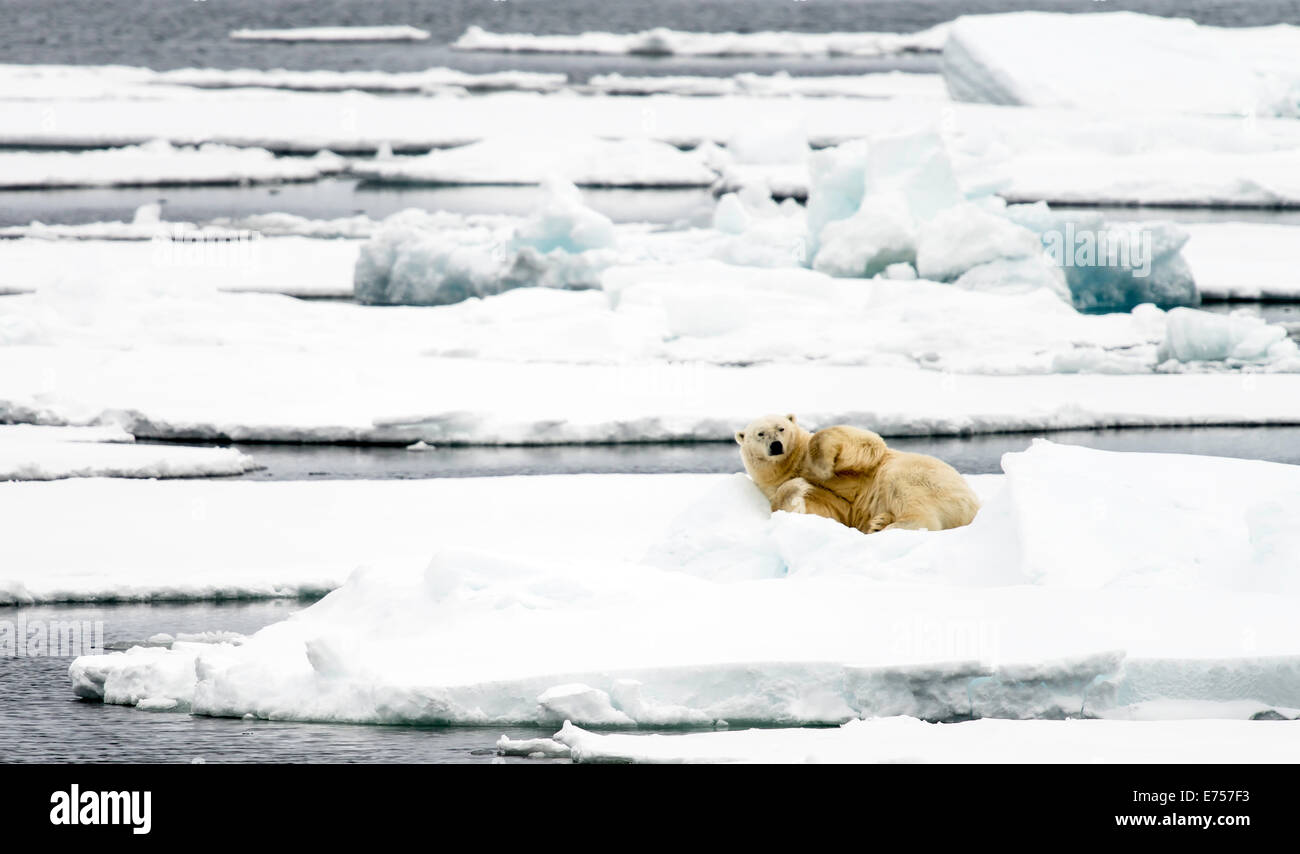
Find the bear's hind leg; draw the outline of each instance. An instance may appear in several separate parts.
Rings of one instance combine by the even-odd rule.
[[[896,529],[901,530],[924,530],[935,531],[944,530],[945,526],[935,513],[921,513],[917,512],[905,515],[894,519],[891,523],[886,525],[882,530]]]
[[[794,478],[781,485],[771,501],[771,510],[822,516],[847,525],[851,508],[848,502],[828,490],[814,485],[802,478]]]
[[[894,520],[893,514],[887,512],[876,515],[869,520],[864,532],[868,534],[877,532],[886,528],[893,524]]]
[[[808,471],[814,480],[827,481],[842,473],[866,474],[872,471],[879,465],[887,450],[884,441],[874,432],[846,426],[835,426],[815,432],[809,443]]]

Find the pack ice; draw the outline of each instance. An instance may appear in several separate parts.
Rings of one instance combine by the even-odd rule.
[[[1300,706],[1300,646],[1293,620],[1300,595],[1300,468],[1280,464],[1178,455],[1109,453],[1039,441],[1004,460],[1005,481],[979,481],[985,505],[972,526],[944,532],[889,532],[868,536],[819,517],[769,513],[766,502],[743,474],[700,479],[675,518],[656,503],[640,538],[565,515],[559,477],[547,506],[529,505],[527,529],[544,532],[538,541],[499,535],[492,546],[449,528],[431,530],[428,564],[371,566],[312,606],[237,643],[182,643],[75,659],[69,673],[78,696],[157,709],[170,701],[197,714],[379,723],[574,724],[589,726],[842,723],[856,718],[904,715],[922,719],[1107,717],[1204,716],[1208,710]],[[642,509],[634,491],[599,516],[636,519]],[[575,478],[573,485],[589,496],[601,478]],[[498,507],[505,520],[515,511],[507,500]]]

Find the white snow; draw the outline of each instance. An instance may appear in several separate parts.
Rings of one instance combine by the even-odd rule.
[[[429,32],[410,26],[342,26],[277,29],[243,29],[232,31],[230,35],[231,40],[296,42],[303,41],[348,42],[383,41],[423,41],[430,38]]]
[[[560,135],[546,129],[523,137],[516,135],[488,139],[458,148],[435,151],[423,156],[405,157],[356,163],[351,171],[366,181],[389,183],[443,184],[539,184],[551,175],[581,186],[662,188],[710,186],[717,176],[702,164],[699,157],[654,140],[605,140],[576,134]]]
[[[1148,722],[1078,720],[1050,721],[1016,721],[988,719],[961,723],[929,723],[905,716],[852,721],[834,729],[766,729],[673,735],[638,735],[589,732],[567,723],[546,746],[532,748],[549,756],[569,756],[576,762],[688,763],[693,762],[790,763],[1021,763],[1082,764],[1204,763],[1209,764],[1294,763],[1300,759],[1300,747],[1275,726],[1248,721],[1195,720]],[[504,738],[498,747],[510,755],[529,755],[514,748],[519,743]]]
[[[1164,150],[1116,154],[1081,151],[1048,151],[1017,155],[997,167],[1007,180],[997,189],[1008,201],[1045,201],[1063,204],[1200,206],[1205,207],[1300,207],[1300,148],[1267,152],[1208,152],[1203,150],[1171,146]]]
[[[1300,704],[1294,672],[1300,657],[1292,618],[1300,596],[1299,540],[1300,466],[1177,455],[1108,453],[1042,442],[1005,459],[1006,478],[975,478],[985,504],[973,525],[947,532],[893,532],[869,536],[818,517],[773,513],[745,476],[587,476],[380,484],[202,484],[208,533],[231,511],[250,519],[272,500],[279,509],[248,530],[275,532],[263,553],[230,561],[233,545],[188,550],[170,569],[222,561],[226,578],[251,562],[310,561],[319,574],[366,553],[365,566],[319,603],[236,644],[187,644],[77,659],[70,672],[78,695],[124,704],[165,697],[199,714],[389,723],[654,725],[841,723],[859,717],[906,715],[930,720],[1121,715],[1129,702],[1201,703],[1229,699],[1287,708]],[[88,546],[23,533],[14,545],[27,589],[56,587],[50,572]],[[56,485],[22,484],[0,490],[19,517],[77,493],[41,494]],[[309,549],[286,534],[309,518],[320,532]],[[110,563],[118,533],[99,545],[98,567]],[[177,493],[155,521],[178,517]],[[197,526],[182,522],[165,537],[183,537]],[[351,518],[351,525],[323,524],[327,518]]]
[[[538,35],[527,33],[496,33],[472,25],[451,45],[458,50],[499,52],[677,56],[872,56],[911,52],[934,52],[941,49],[947,36],[947,24],[912,33],[861,32],[857,33],[809,33],[799,32],[707,33],[673,30],[662,27],[635,33],[588,32],[570,35]]]
[[[1292,248],[1300,244],[1300,226],[1252,222],[1192,224],[1183,226],[1191,236],[1183,252],[1194,273],[1197,285],[1204,296],[1219,299],[1300,299],[1300,268],[1295,261]]]
[[[352,296],[353,269],[361,244],[357,240],[295,237],[262,237],[260,232],[237,229],[201,229],[185,225],[140,223],[109,230],[141,240],[50,240],[42,236],[0,241],[0,283],[18,291],[44,291],[52,301],[59,294],[56,313],[79,315],[92,325],[97,321],[76,301],[111,303],[116,295],[141,309],[150,299],[158,299],[157,312],[209,296],[214,291],[262,292],[312,297]],[[11,304],[5,304],[0,311],[12,324]],[[27,229],[30,234],[45,235],[45,229]],[[68,229],[55,229],[61,237]]]
[[[1248,116],[1300,116],[1300,74],[1294,59],[1300,52],[1300,27],[1285,24],[1268,27],[1223,28],[1198,25],[1190,19],[1157,17],[1126,12],[1084,15],[1026,12],[996,15],[964,16],[952,24],[943,52],[943,74],[954,99],[1002,104],[1075,107],[1117,112],[1179,111]]]
[[[117,427],[54,427],[27,425],[0,425],[0,481],[52,480],[81,477],[158,478],[184,478],[242,474],[257,467],[251,457],[233,449],[188,447],[176,445],[133,444],[134,437]]]
[[[676,503],[707,492],[719,479],[709,475],[624,476],[592,475],[373,481],[253,481],[247,480],[159,481],[89,479],[0,484],[0,517],[6,518],[5,559],[0,569],[0,601],[26,603],[65,601],[246,598],[320,595],[343,584],[352,572],[364,567],[387,572],[425,564],[439,541],[465,547],[495,541],[507,548],[557,553],[575,545],[589,558],[611,560],[648,547],[657,531],[681,510]],[[501,505],[501,489],[509,490],[511,507],[549,507],[547,496],[562,492],[569,511],[528,512],[513,520],[509,538],[503,538],[500,517],[481,508]],[[78,519],[79,536],[54,536],[50,526],[68,517]],[[579,529],[589,523],[608,533],[596,536]],[[630,499],[639,503],[636,515],[620,509]],[[149,548],[141,548],[141,537],[149,538]]]
[[[159,140],[138,146],[82,152],[0,152],[0,189],[28,189],[70,187],[237,184],[311,180],[343,171],[345,164],[342,159],[326,152],[310,158],[277,158],[270,151],[254,148],[237,148],[216,144],[205,144],[195,147],[175,147],[165,141]]]

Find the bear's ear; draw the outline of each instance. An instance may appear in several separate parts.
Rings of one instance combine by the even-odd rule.
[[[793,424],[797,424],[796,416],[793,414],[788,414],[787,417],[789,421]]]
[[[745,436],[744,431],[738,431],[734,434],[735,440],[738,444],[743,444]]]

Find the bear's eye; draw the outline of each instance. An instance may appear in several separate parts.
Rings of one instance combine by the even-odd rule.
[[[759,432],[758,435],[759,438],[764,438],[765,434],[764,432]]]
[[[779,432],[784,432],[784,428],[779,428]]]

